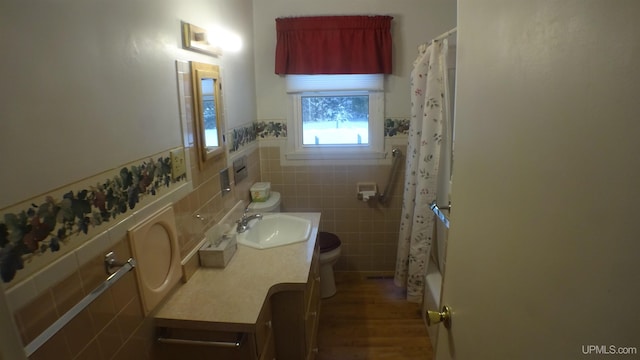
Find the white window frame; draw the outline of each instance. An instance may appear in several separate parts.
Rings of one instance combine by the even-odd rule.
[[[284,155],[287,160],[351,160],[380,159],[385,157],[384,148],[384,103],[383,74],[377,74],[365,75],[286,75],[289,104],[287,150]],[[368,144],[340,145],[320,145],[304,146],[302,138],[302,114],[301,101],[303,96],[343,96],[347,95],[369,95]]]

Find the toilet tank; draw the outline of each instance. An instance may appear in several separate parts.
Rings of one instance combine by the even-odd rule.
[[[270,212],[280,212],[281,208],[280,194],[279,192],[271,191],[269,197],[266,201],[262,202],[251,202],[248,206],[249,211],[257,213]]]

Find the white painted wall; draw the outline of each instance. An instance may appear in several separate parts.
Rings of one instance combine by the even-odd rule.
[[[353,0],[349,1],[337,0],[300,0],[296,1],[286,0],[254,0],[254,18],[256,69],[256,87],[258,119],[285,119],[288,111],[284,79],[274,74],[276,36],[275,21],[277,17],[332,15],[389,15],[395,17],[392,23],[393,49],[393,75],[387,76],[385,109],[386,117],[410,117],[409,78],[413,62],[417,56],[417,46],[454,27],[456,23],[456,2],[452,0],[405,0],[399,1],[377,0]]]
[[[17,0],[0,1],[0,46],[3,50],[0,60],[0,168],[3,174],[0,178],[0,208],[135,160],[182,145],[176,84],[175,59],[194,60],[222,64],[223,76],[234,80],[226,83],[225,92],[226,115],[230,126],[253,121],[255,117],[251,6],[251,0],[160,0],[128,1],[68,0],[27,3]],[[218,59],[181,49],[180,20],[204,27],[219,25],[242,36],[245,45],[239,54],[226,53]]]

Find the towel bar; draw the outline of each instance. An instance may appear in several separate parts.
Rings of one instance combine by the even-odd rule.
[[[127,273],[135,267],[137,262],[131,257],[122,267],[112,274],[102,283],[58,319],[33,340],[24,348],[27,356],[30,356],[52,337],[99,296]]]
[[[403,154],[398,148],[392,148],[392,155],[393,159],[392,163],[392,167],[390,171],[387,183],[383,193],[378,196],[378,200],[379,200],[381,204],[385,204],[390,197],[390,193],[396,174],[398,167],[399,161]]]

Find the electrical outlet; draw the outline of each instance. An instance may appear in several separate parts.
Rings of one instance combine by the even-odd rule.
[[[186,174],[186,166],[184,150],[183,148],[178,148],[180,149],[175,149],[170,152],[171,170],[172,174],[172,178],[175,180],[181,176]]]

